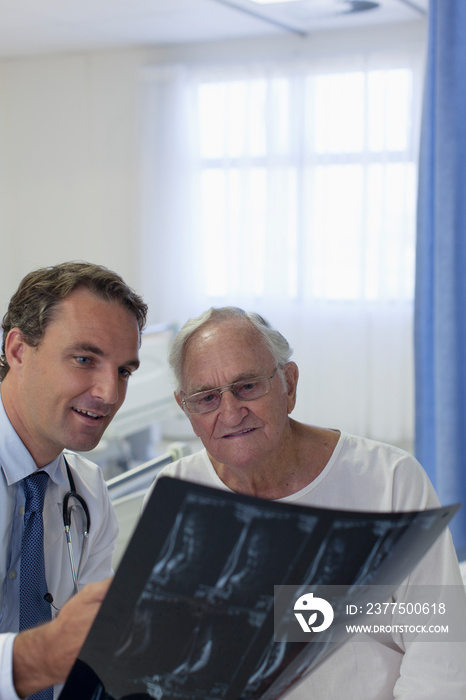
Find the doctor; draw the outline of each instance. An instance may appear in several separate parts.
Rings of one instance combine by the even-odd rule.
[[[33,698],[51,698],[53,690],[42,691],[65,680],[106,593],[118,528],[101,471],[90,462],[67,450],[88,451],[95,447],[124,400],[130,375],[138,368],[140,335],[146,319],[147,307],[119,276],[103,267],[87,263],[66,263],[37,270],[25,277],[11,300],[3,322],[3,341],[0,371],[0,538],[0,700],[16,700],[34,694]],[[34,570],[25,584],[29,561],[21,561],[21,553],[26,551],[23,536],[28,499],[24,478],[36,472],[49,475],[38,479],[46,481],[42,520],[45,558],[45,580]],[[46,586],[37,591],[39,607],[45,604],[45,613],[51,620],[31,629],[20,622],[24,598],[38,585]],[[76,596],[69,548],[65,536],[62,505],[66,494],[70,492],[67,511],[71,514],[71,550],[79,589],[86,585]]]

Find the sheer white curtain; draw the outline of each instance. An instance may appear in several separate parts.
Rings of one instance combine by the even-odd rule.
[[[144,73],[143,176],[143,288],[155,321],[175,320],[180,323],[213,305],[235,304],[261,313],[289,339],[301,372],[295,416],[301,420],[342,429],[409,446],[413,428],[412,306],[413,294],[418,102],[421,80],[420,55],[359,54],[329,59],[217,68],[162,67]]]

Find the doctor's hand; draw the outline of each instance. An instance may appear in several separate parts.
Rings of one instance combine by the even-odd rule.
[[[40,690],[65,681],[76,659],[110,585],[112,577],[104,581],[87,585],[64,605],[55,619],[50,622],[35,628],[21,632],[15,638],[13,649],[13,681],[17,694],[22,698]]]

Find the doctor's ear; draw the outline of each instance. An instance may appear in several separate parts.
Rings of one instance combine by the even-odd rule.
[[[19,328],[12,328],[9,332],[5,340],[5,355],[10,369],[22,366],[25,351],[30,347],[26,342]]]

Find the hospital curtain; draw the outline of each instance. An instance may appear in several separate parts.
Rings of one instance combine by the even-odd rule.
[[[451,526],[457,548],[466,552],[466,202],[466,92],[464,88],[466,65],[466,3],[462,0],[430,0],[427,72],[421,144],[415,318],[416,406],[416,454],[428,472],[444,504],[462,501],[463,506]]]
[[[414,284],[415,213],[417,181],[417,103],[421,89],[422,57],[418,49],[390,52],[341,54],[316,59],[247,65],[154,67],[145,71],[143,95],[143,290],[155,322],[172,321],[180,323],[212,306],[232,304],[260,312],[289,339],[300,371],[298,401],[294,416],[298,419],[408,446],[412,440],[414,407],[412,327]]]

